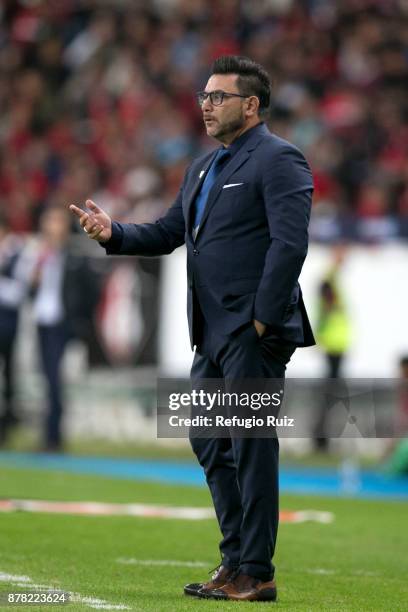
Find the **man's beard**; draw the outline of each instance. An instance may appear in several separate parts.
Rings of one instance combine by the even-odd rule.
[[[241,115],[233,119],[226,123],[219,125],[218,131],[212,135],[214,138],[219,139],[228,135],[234,133],[238,131],[243,127],[245,122],[243,112]]]

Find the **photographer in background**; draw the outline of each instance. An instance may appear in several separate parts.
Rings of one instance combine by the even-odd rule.
[[[38,328],[39,347],[43,372],[47,385],[48,402],[45,429],[44,450],[51,452],[63,450],[62,420],[65,404],[63,396],[63,382],[61,372],[62,362],[68,341],[75,338],[84,341],[88,347],[95,347],[102,352],[95,332],[94,315],[100,294],[100,277],[97,271],[92,268],[87,258],[76,253],[71,238],[71,220],[63,208],[53,207],[45,210],[40,220],[40,233],[32,284],[34,299],[34,319]]]

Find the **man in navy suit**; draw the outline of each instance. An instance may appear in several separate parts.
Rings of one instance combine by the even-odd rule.
[[[223,144],[220,148],[192,162],[187,170],[178,197],[166,214],[154,224],[122,224],[114,222],[93,202],[87,201],[88,213],[75,206],[70,207],[88,236],[102,243],[108,254],[151,256],[167,254],[184,243],[187,249],[188,297],[188,317],[191,342],[195,352],[191,375],[194,381],[205,379],[283,378],[286,366],[296,347],[315,344],[303,302],[298,279],[308,249],[308,227],[313,186],[311,173],[303,156],[293,145],[270,133],[261,118],[270,105],[270,81],[264,69],[247,58],[228,56],[216,60],[204,91],[197,94],[207,133]],[[223,538],[220,545],[222,562],[209,582],[185,585],[185,594],[216,599],[273,601],[277,598],[272,561],[278,528],[278,438],[229,437],[206,439],[197,437],[191,440],[193,449],[205,471]]]

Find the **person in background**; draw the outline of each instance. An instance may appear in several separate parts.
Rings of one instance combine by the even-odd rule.
[[[34,319],[37,325],[42,369],[47,383],[48,406],[46,416],[44,450],[52,452],[62,450],[63,445],[62,420],[64,409],[63,386],[61,367],[68,341],[73,338],[79,338],[89,345],[95,335],[93,316],[100,294],[98,276],[84,256],[75,253],[71,240],[71,220],[64,208],[52,207],[45,211],[40,220],[40,235],[36,258],[36,263],[32,279]]]
[[[408,354],[404,354],[399,361],[399,371],[400,377],[398,389],[398,401],[394,424],[394,437],[389,439],[386,448],[384,456],[385,462],[385,468],[389,473],[408,476]]]
[[[401,386],[400,403],[400,407],[398,419],[398,432],[408,438],[408,369],[408,353],[407,355],[402,356],[399,363],[400,367],[400,376],[403,383]]]
[[[24,257],[24,241],[10,232],[9,224],[5,216],[0,213],[0,366],[2,370],[3,379],[0,415],[0,442],[5,442],[12,427],[18,423],[19,418],[16,411],[15,398],[14,352],[16,342],[19,316],[20,309],[26,295],[28,286],[28,271],[29,267]]]
[[[331,381],[339,378],[341,374],[341,369],[351,341],[351,325],[339,281],[339,275],[346,251],[342,244],[334,248],[332,265],[319,286],[319,301],[316,334],[318,345],[324,353],[326,364],[326,378],[329,385]],[[330,408],[327,402],[327,394],[323,392],[323,399],[319,406],[317,418],[314,427],[313,439],[316,450],[324,451],[328,450],[329,438],[327,431],[327,421]]]

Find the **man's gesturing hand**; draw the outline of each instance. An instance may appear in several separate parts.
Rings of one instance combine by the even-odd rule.
[[[74,205],[69,206],[70,211],[78,217],[81,226],[87,234],[89,238],[102,242],[106,242],[111,238],[112,232],[112,222],[110,217],[91,200],[86,200],[86,207],[92,212],[88,213]]]

